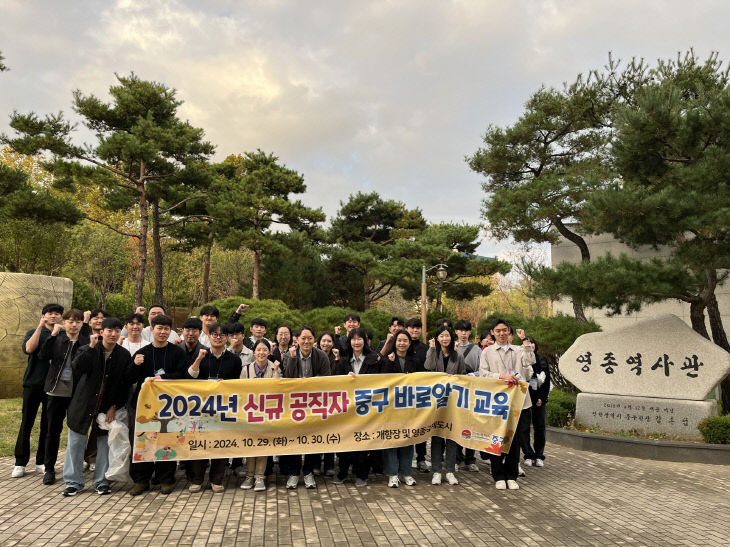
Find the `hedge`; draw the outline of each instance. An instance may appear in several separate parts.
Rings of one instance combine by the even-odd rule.
[[[556,388],[550,391],[546,408],[546,424],[553,427],[564,427],[568,425],[571,419],[575,416],[577,392],[566,391]]]
[[[709,417],[703,420],[698,424],[698,428],[702,435],[705,442],[713,444],[730,444],[730,415],[723,415],[721,416],[717,416]]]

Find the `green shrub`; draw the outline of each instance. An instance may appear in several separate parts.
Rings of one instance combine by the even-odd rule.
[[[207,304],[215,306],[220,310],[219,320],[224,323],[228,321],[228,319],[241,303],[246,303],[249,307],[238,320],[247,328],[253,318],[260,317],[267,321],[268,325],[266,337],[274,338],[274,329],[281,324],[288,324],[294,331],[304,324],[304,315],[299,311],[288,308],[285,303],[280,300],[256,300],[237,296],[212,301]],[[199,309],[193,311],[199,312]]]
[[[722,416],[715,416],[709,417],[703,420],[698,424],[698,428],[702,435],[705,442],[713,444],[730,444],[730,415],[724,415]]]
[[[133,301],[130,295],[113,293],[107,296],[106,306],[106,310],[110,315],[111,317],[115,317],[124,321],[124,319],[130,312],[134,311]]]
[[[344,334],[344,327],[343,320],[346,315],[353,311],[346,308],[334,306],[326,306],[328,307],[316,308],[308,311],[304,313],[304,323],[311,327],[315,330],[316,335],[324,331],[328,331],[333,332],[334,327],[338,325],[342,326]]]
[[[546,424],[553,427],[563,427],[567,426],[569,422],[575,415],[576,404],[577,396],[576,392],[565,391],[561,389],[553,389],[549,394],[546,410]]]

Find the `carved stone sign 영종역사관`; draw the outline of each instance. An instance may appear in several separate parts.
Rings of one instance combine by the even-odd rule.
[[[661,432],[688,438],[699,438],[697,423],[706,417],[717,414],[716,400],[704,400],[717,384],[730,373],[730,354],[718,346],[695,332],[676,316],[667,315],[643,321],[608,333],[591,333],[579,337],[560,359],[559,366],[561,373],[582,392],[578,397],[575,421],[587,425],[596,425],[607,431],[636,430],[643,433]]]

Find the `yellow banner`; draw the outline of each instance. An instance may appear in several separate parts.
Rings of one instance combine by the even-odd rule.
[[[178,460],[374,450],[416,444],[435,435],[451,439],[465,447],[496,454],[509,449],[527,390],[526,382],[511,387],[502,381],[466,376],[452,376],[441,373],[416,373],[351,376],[335,376],[299,379],[203,380],[168,380],[148,381],[142,386],[137,405],[133,461]]]

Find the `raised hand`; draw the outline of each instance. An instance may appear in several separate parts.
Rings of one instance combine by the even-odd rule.
[[[96,334],[92,334],[90,337],[90,342],[89,344],[90,348],[94,348],[97,344],[99,340],[100,336]]]
[[[248,309],[249,309],[249,306],[247,304],[243,303],[241,303],[237,308],[236,313],[241,314]]]
[[[134,358],[134,364],[138,366],[142,364],[144,361],[144,355],[140,354],[137,354]]]
[[[139,314],[144,315],[146,308],[143,306],[138,306],[135,310],[135,314]]]
[[[62,324],[58,323],[56,324],[55,324],[52,332],[52,336],[57,336],[61,330],[63,330]]]
[[[339,325],[335,326],[334,326],[333,330],[336,335],[340,335],[342,327]]]
[[[83,312],[83,322],[88,324],[89,321],[91,317],[91,311],[89,310]]]
[[[435,348],[436,347],[435,343],[435,339],[433,338],[432,337],[429,341],[429,345],[431,348]]]

